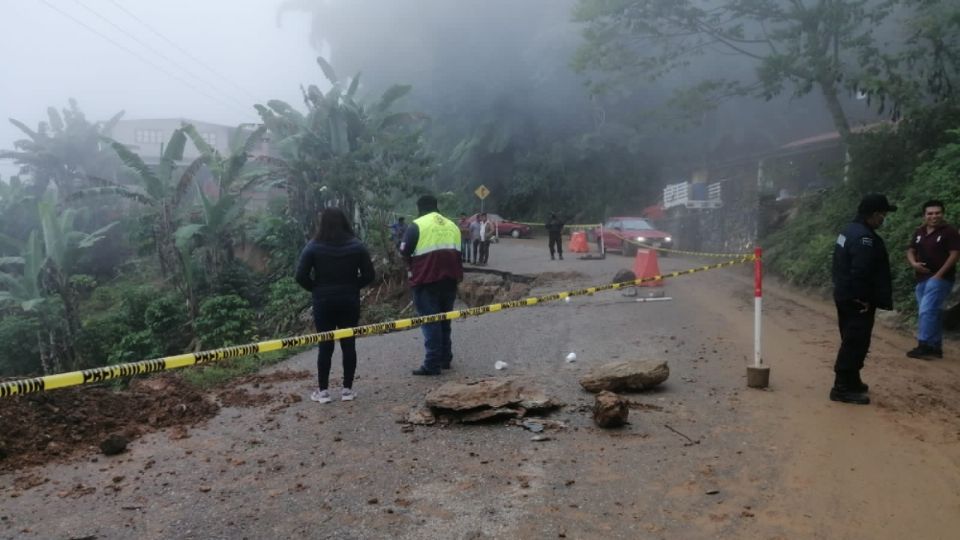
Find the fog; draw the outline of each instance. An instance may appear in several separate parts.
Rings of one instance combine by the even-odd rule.
[[[3,72],[0,91],[0,148],[8,149],[23,135],[6,118],[17,118],[32,127],[46,118],[46,107],[66,107],[69,98],[75,98],[89,120],[105,120],[124,109],[126,118],[189,118],[230,125],[259,120],[251,105],[278,97],[298,104],[300,83],[322,81],[314,60],[317,53],[309,44],[310,18],[289,14],[278,27],[276,17],[277,1],[259,0],[240,4],[226,0],[169,0],[162,2],[135,0],[29,1],[3,0],[0,49],[3,53]],[[16,169],[7,162],[0,162],[4,178]],[[131,17],[130,13],[159,32],[163,38]],[[163,39],[169,39],[190,54],[185,54]]]
[[[413,84],[414,92],[403,107],[418,109],[433,116],[432,144],[441,155],[473,132],[492,129],[520,144],[595,131],[617,137],[626,130],[646,129],[644,144],[678,154],[704,152],[722,138],[734,138],[739,146],[770,146],[833,128],[817,97],[794,101],[784,97],[769,103],[750,99],[735,101],[700,119],[702,124],[684,135],[668,131],[643,116],[665,98],[671,86],[697,81],[696,66],[658,84],[636,87],[627,101],[591,98],[584,85],[590,74],[575,74],[570,61],[581,41],[579,28],[570,22],[573,0],[417,0],[262,0],[240,4],[223,0],[149,2],[145,0],[92,0],[15,2],[4,1],[0,50],[4,51],[4,70],[0,96],[0,147],[9,149],[21,133],[5,119],[14,117],[32,127],[46,118],[47,106],[63,107],[74,97],[89,120],[104,120],[125,109],[125,118],[186,118],[230,125],[259,121],[251,105],[278,98],[297,106],[301,103],[300,85],[325,81],[313,60],[319,53],[328,56],[342,78],[363,71],[361,93],[371,97],[392,83]],[[715,73],[733,68],[714,58],[707,67]],[[16,171],[8,161],[0,165],[4,177]]]

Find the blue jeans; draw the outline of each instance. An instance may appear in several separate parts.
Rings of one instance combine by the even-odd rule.
[[[953,282],[941,279],[929,278],[917,284],[915,289],[919,313],[918,342],[932,347],[941,348],[943,336],[942,327],[942,316],[944,304],[953,286]]]
[[[444,367],[448,367],[452,359],[452,353],[451,320],[426,324],[421,327],[424,338],[425,356],[422,369],[432,372],[438,372]],[[452,311],[456,297],[457,283],[453,280],[445,280],[438,282],[415,286],[413,290],[414,301],[418,314],[422,316]]]

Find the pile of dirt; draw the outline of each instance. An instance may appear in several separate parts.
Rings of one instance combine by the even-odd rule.
[[[509,275],[482,274],[468,273],[458,288],[458,294],[461,300],[469,306],[474,307],[520,299],[530,296],[531,284],[513,280]]]
[[[0,408],[0,469],[15,469],[70,457],[81,452],[96,452],[99,445],[111,435],[120,434],[131,439],[151,431],[177,425],[191,425],[214,416],[220,407],[206,395],[176,375],[168,374],[135,381],[127,389],[119,390],[106,386],[70,388],[43,393],[6,398]]]
[[[533,286],[541,286],[556,282],[569,282],[588,278],[589,276],[577,271],[564,271],[560,272],[544,272],[537,275]]]

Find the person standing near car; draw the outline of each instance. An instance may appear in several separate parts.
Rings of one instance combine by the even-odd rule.
[[[469,247],[472,247],[472,260],[473,264],[479,264],[480,236],[481,238],[481,214],[477,214],[476,218],[469,226]]]
[[[835,363],[835,381],[828,397],[834,401],[856,404],[869,404],[868,385],[863,382],[860,376],[870,345],[876,309],[892,310],[892,282],[889,258],[884,242],[876,232],[882,225],[888,212],[894,211],[898,208],[890,204],[884,195],[868,194],[860,201],[856,218],[842,229],[834,246],[832,265],[833,293],[838,315],[841,343]]]
[[[360,312],[360,290],[374,281],[375,273],[368,250],[356,237],[344,212],[337,207],[328,207],[321,212],[316,237],[306,245],[299,258],[295,275],[295,279],[300,286],[312,294],[314,323],[317,332],[325,332],[340,328],[350,328],[358,325]],[[310,395],[311,401],[328,404],[332,399],[328,391],[329,375],[336,341],[324,341],[318,345],[318,388]],[[339,339],[343,358],[343,375],[341,400],[350,401],[354,399],[353,384],[357,361],[355,338]]]
[[[488,264],[490,244],[493,233],[493,226],[488,220],[488,216],[485,212],[480,215],[481,224],[479,232],[480,236],[479,265],[484,266]]]
[[[938,200],[930,200],[923,204],[922,209],[924,222],[913,234],[906,256],[909,263],[914,270],[916,282],[915,293],[918,304],[918,346],[906,353],[908,357],[926,360],[943,357],[942,344],[943,339],[942,320],[942,312],[945,301],[952,290],[956,275],[956,264],[960,255],[960,233],[944,220],[945,206],[943,202]]]
[[[562,240],[562,233],[565,223],[558,218],[555,213],[551,213],[548,220],[545,225],[545,227],[548,233],[548,242],[551,260],[555,259],[555,251],[559,255],[559,259],[563,261]]]
[[[456,297],[458,283],[463,279],[463,269],[458,248],[461,244],[460,231],[457,225],[439,213],[436,198],[431,195],[423,195],[417,201],[419,217],[409,227],[400,250],[409,265],[408,279],[412,289],[416,309],[420,316],[432,315],[452,311]],[[450,369],[452,360],[452,328],[449,320],[421,325],[424,338],[425,357],[421,366],[413,371],[413,375],[428,376],[439,375],[442,369]]]
[[[472,243],[470,235],[470,224],[469,219],[465,213],[461,213],[458,224],[461,235],[461,244],[460,248],[461,256],[461,262],[470,263],[471,259]]]

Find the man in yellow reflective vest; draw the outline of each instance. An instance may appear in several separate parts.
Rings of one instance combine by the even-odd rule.
[[[437,199],[431,195],[423,195],[417,201],[419,217],[407,228],[400,250],[408,265],[408,279],[412,289],[415,306],[419,315],[424,316],[452,311],[456,297],[458,283],[464,278],[460,250],[461,242],[460,229],[456,224],[439,213]],[[426,376],[439,375],[442,369],[450,369],[452,360],[452,323],[448,320],[421,326],[426,351],[423,363],[412,374]]]

